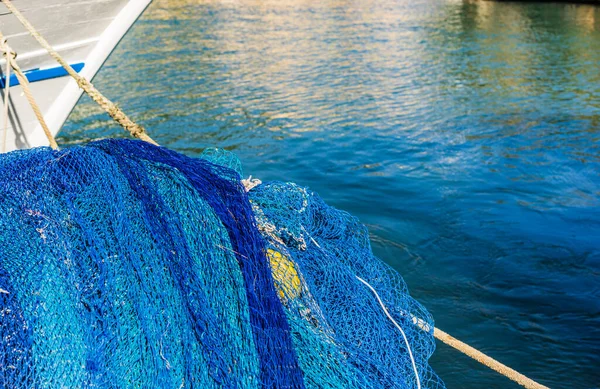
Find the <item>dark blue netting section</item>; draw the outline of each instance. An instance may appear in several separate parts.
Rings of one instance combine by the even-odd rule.
[[[0,387],[13,388],[374,388],[387,387],[416,388],[416,379],[406,344],[398,330],[385,316],[376,298],[356,277],[369,281],[407,335],[423,388],[444,387],[426,363],[434,347],[430,329],[433,323],[427,312],[410,297],[400,277],[371,254],[366,229],[350,216],[325,205],[315,194],[291,184],[262,184],[247,193],[240,181],[241,165],[233,154],[212,148],[200,159],[189,158],[164,148],[130,140],[107,140],[59,151],[41,148],[0,155]]]

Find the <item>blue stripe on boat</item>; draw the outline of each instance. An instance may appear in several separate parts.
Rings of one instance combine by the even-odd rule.
[[[59,66],[59,67],[40,69],[39,68],[26,71],[24,73],[30,83],[45,80],[64,76],[68,74],[63,67]],[[78,73],[82,70],[85,64],[82,62],[69,65]],[[15,86],[20,84],[17,78],[14,74],[11,74],[10,79],[10,87]],[[6,76],[0,76],[0,89],[3,89],[5,86]]]

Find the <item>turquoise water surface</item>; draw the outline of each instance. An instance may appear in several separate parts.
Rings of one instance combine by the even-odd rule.
[[[599,388],[600,378],[600,7],[581,5],[504,3],[432,0],[377,0],[345,1],[241,0],[237,1],[155,0],[96,77],[94,84],[144,125],[160,144],[195,157],[208,145],[232,149],[242,160],[246,173],[265,180],[291,180],[317,191],[329,204],[351,212],[370,228],[374,252],[403,275],[413,295],[431,311],[439,327],[551,388]],[[441,344],[430,362],[449,388],[517,388],[514,383]],[[58,141],[64,145],[125,133],[85,97],[73,112]]]

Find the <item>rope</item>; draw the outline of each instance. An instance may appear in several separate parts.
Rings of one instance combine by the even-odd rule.
[[[98,104],[120,125],[134,137],[153,144],[158,145],[146,132],[144,128],[134,122],[112,102],[98,91],[89,81],[77,73],[52,47],[36,30],[29,22],[14,6],[10,0],[1,0],[4,4],[38,42],[67,72],[69,75],[75,79],[79,87],[82,89]]]
[[[498,361],[490,357],[443,331],[438,328],[433,328],[425,321],[414,316],[410,315],[414,324],[422,330],[428,332],[433,329],[433,334],[435,338],[461,352],[524,387],[528,389],[551,389],[546,386],[542,385]],[[367,286],[376,296],[386,315],[401,332],[407,345],[409,344],[404,332],[394,319],[390,315],[375,289],[360,277],[356,276],[356,278]],[[411,359],[417,380],[418,387],[420,387],[419,379],[411,350],[409,345],[408,349]],[[304,231],[315,245],[320,248],[320,246],[308,233],[305,228],[301,226]],[[403,312],[404,316],[407,313]]]
[[[409,342],[404,332],[400,326],[393,318],[389,313],[375,289],[367,282],[363,279],[357,276],[355,277],[364,284],[373,292],[382,308],[384,312],[390,321],[398,328],[402,335],[408,350],[410,359],[411,359],[413,369],[416,377],[417,389],[421,389],[421,385],[419,376],[416,365]]]
[[[477,361],[528,389],[550,389],[546,386],[542,385],[518,372],[513,369],[490,357],[443,331],[438,328],[434,328],[434,337]]]
[[[56,150],[58,146],[43,117],[43,115],[33,96],[30,89],[28,80],[21,70],[16,61],[16,53],[12,51],[6,42],[7,42],[2,33],[0,31],[0,48],[4,53],[7,63],[7,67],[12,67],[26,97],[46,136],[51,147]],[[5,112],[6,116],[5,121],[8,117],[8,112]],[[4,92],[8,98],[8,91]],[[8,105],[8,99],[4,102]],[[9,84],[7,80],[7,90]],[[6,137],[4,142],[6,144]]]
[[[3,143],[2,152],[4,153],[6,150],[6,145],[8,129],[8,123],[10,88],[10,74],[11,66],[8,59],[10,57],[14,58],[16,55],[15,53],[13,57],[13,52],[5,39],[0,41],[1,49],[4,53],[5,58],[7,58],[5,76],[5,82],[4,89],[5,87],[4,106],[4,114]]]
[[[433,334],[435,338],[461,352],[484,365],[528,389],[550,389],[540,384],[509,367],[479,351],[465,343],[453,337],[436,326],[433,330]],[[427,322],[412,315],[410,315],[414,324],[424,331],[429,332],[433,329]],[[384,311],[390,320],[399,328],[396,322],[391,318],[378,295],[376,291],[365,281],[358,277],[357,278],[362,282],[368,286],[375,294]],[[403,311],[402,314],[407,315]],[[404,333],[401,329],[403,337]]]

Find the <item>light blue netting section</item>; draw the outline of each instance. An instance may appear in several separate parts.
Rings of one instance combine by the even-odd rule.
[[[241,166],[233,154],[212,148],[200,159],[189,158],[168,150],[137,141],[109,140],[59,151],[41,148],[0,155],[0,388],[316,388],[416,388],[416,381],[405,343],[369,290],[355,279],[358,275],[373,285],[409,339],[423,388],[444,387],[426,363],[435,346],[430,332],[420,330],[411,319],[417,317],[432,325],[430,315],[409,296],[401,277],[371,254],[366,229],[350,216],[325,205],[314,193],[292,184],[262,184],[246,193],[240,182]]]

